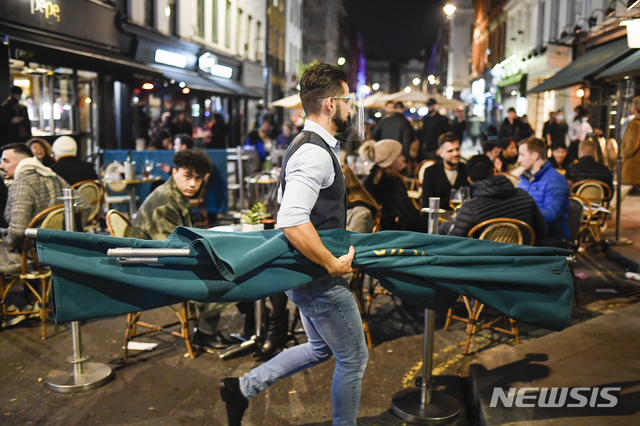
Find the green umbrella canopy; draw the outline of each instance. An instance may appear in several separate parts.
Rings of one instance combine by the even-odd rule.
[[[41,263],[52,266],[54,312],[57,323],[93,318],[151,309],[188,300],[207,302],[224,302],[259,299],[306,283],[325,271],[296,251],[279,230],[235,234],[181,227],[175,230],[166,241],[151,241],[40,229],[38,233],[38,253]],[[350,245],[355,247],[354,267],[379,280],[383,286],[404,301],[417,307],[441,310],[449,308],[460,294],[473,298],[518,321],[558,331],[568,325],[573,298],[573,285],[566,257],[570,252],[556,248],[523,246],[464,238],[399,231],[386,231],[373,234],[360,234],[344,230],[319,231],[323,244],[336,256],[346,254]],[[189,257],[161,257],[157,263],[119,263],[117,259],[106,255],[108,249],[119,247],[146,248],[190,248]]]

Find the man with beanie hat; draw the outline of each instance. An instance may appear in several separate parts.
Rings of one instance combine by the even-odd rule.
[[[74,139],[68,136],[61,136],[52,144],[52,149],[56,162],[51,165],[51,169],[58,175],[65,179],[69,185],[73,185],[78,182],[86,180],[94,180],[99,178],[92,164],[83,161],[76,157],[77,151],[77,145]]]

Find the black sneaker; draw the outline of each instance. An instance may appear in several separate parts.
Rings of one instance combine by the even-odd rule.
[[[219,332],[212,335],[206,334],[198,330],[193,336],[192,340],[192,344],[198,346],[206,347],[217,350],[221,350],[225,349],[230,346],[230,342]]]
[[[242,418],[248,406],[248,400],[242,393],[239,386],[239,379],[228,377],[219,381],[219,387],[221,398],[225,403],[227,415],[228,423],[229,426],[240,426]]]

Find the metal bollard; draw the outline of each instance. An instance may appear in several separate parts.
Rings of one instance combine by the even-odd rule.
[[[79,322],[75,321],[71,323],[72,347],[72,356],[67,359],[73,366],[73,371],[52,370],[45,379],[45,385],[51,390],[60,393],[73,393],[82,392],[98,388],[110,381],[113,377],[113,373],[110,367],[104,364],[85,361],[89,358],[82,355],[82,348],[80,326]],[[73,203],[74,198],[72,189],[63,189],[64,212],[65,224],[65,230],[75,232],[74,208]]]
[[[425,314],[422,379],[419,389],[406,389],[396,393],[392,399],[392,409],[395,415],[409,422],[419,424],[430,424],[437,421],[443,421],[457,416],[461,410],[460,403],[453,397],[443,392],[433,390],[432,377],[434,330],[435,322],[435,311],[427,309]],[[438,234],[440,207],[440,199],[432,196],[429,200],[429,208],[422,210],[429,213],[428,234]]]

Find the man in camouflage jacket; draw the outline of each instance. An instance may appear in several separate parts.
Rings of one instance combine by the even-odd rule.
[[[171,176],[165,183],[154,190],[145,200],[141,206],[133,222],[132,231],[132,237],[141,239],[154,240],[165,240],[177,226],[194,227],[194,220],[189,199],[198,193],[206,178],[212,169],[212,165],[206,154],[200,151],[185,150],[176,153],[173,159],[174,167],[171,171]],[[198,328],[193,337],[193,343],[200,346],[205,346],[215,349],[223,349],[228,346],[228,341],[218,332],[217,328],[220,317],[220,313],[236,303],[196,303],[200,314],[198,324]]]

